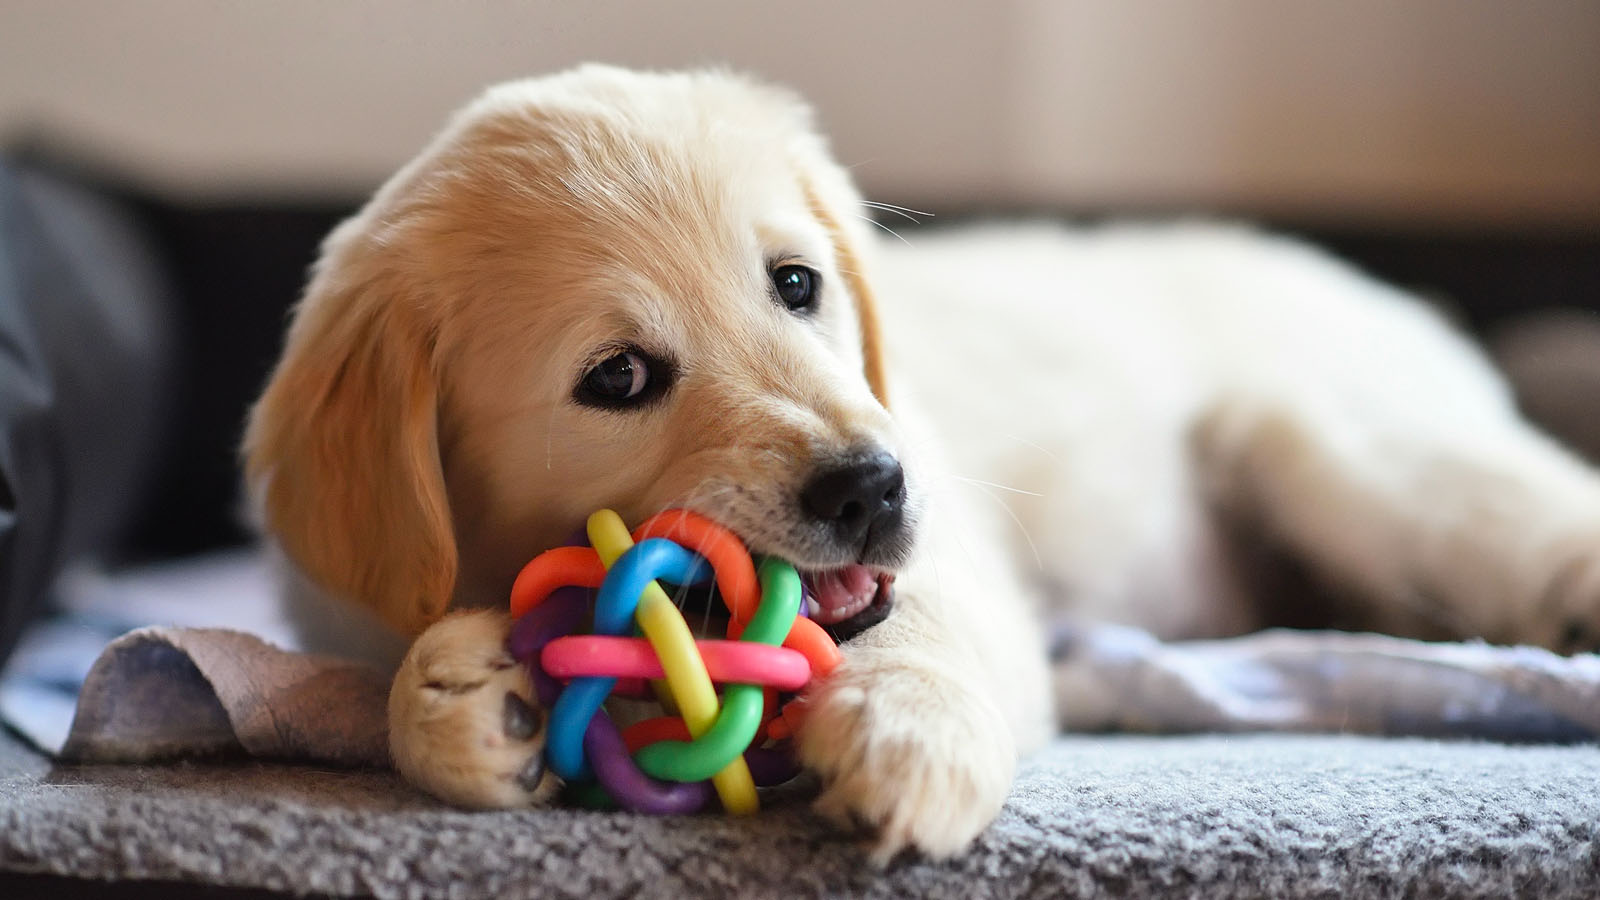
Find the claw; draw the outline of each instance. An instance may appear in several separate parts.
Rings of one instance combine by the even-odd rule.
[[[541,752],[532,757],[519,773],[516,779],[519,786],[531,793],[537,790],[544,778],[546,767],[543,753]]]
[[[515,740],[524,741],[532,739],[542,727],[542,714],[516,693],[509,692],[504,696],[503,711],[503,731],[509,737]]]

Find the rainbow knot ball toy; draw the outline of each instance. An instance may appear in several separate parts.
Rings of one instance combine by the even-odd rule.
[[[837,647],[818,624],[803,616],[801,579],[791,564],[768,557],[758,567],[735,535],[698,514],[678,509],[657,514],[630,533],[616,512],[602,509],[587,520],[589,547],[563,546],[539,555],[522,570],[513,586],[511,652],[530,671],[541,703],[551,711],[545,754],[551,770],[597,803],[609,798],[628,810],[676,815],[702,809],[714,791],[726,811],[742,815],[758,809],[756,786],[784,782],[797,771],[787,743],[801,717],[798,703],[778,701],[832,670],[841,658]],[[726,640],[695,640],[680,611],[656,582],[658,578],[683,587],[714,582],[730,616]],[[601,706],[613,693],[644,698],[652,688],[670,713],[620,730]],[[594,590],[591,634],[577,634],[590,616],[589,591]]]

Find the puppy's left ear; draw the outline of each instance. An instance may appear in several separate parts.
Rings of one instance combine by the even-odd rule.
[[[798,164],[801,182],[811,209],[830,234],[837,267],[853,299],[859,327],[864,375],[875,397],[886,408],[890,407],[880,323],[868,273],[870,262],[864,258],[871,239],[856,211],[861,207],[861,198],[843,169],[829,159],[822,148],[807,146],[799,155]]]

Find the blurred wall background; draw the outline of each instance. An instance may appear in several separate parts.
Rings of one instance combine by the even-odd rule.
[[[1600,337],[1600,0],[812,0],[808,2],[592,0],[0,0],[0,166],[18,162],[82,187],[129,214],[168,283],[164,306],[174,345],[162,451],[123,550],[131,559],[165,556],[243,540],[235,451],[244,414],[279,351],[285,317],[322,236],[387,174],[420,148],[449,112],[489,83],[597,59],[647,68],[724,63],[794,86],[813,100],[839,154],[873,198],[933,211],[941,224],[973,212],[1148,213],[1210,212],[1251,217],[1304,235],[1381,277],[1445,302],[1466,326],[1488,336],[1547,307],[1577,307]],[[1549,382],[1551,354],[1535,343],[1520,383]],[[1591,420],[1592,387],[1565,395]],[[1587,343],[1562,358],[1600,359]]]
[[[782,4],[710,0],[667,3],[378,0],[141,0],[6,0],[0,4],[0,140],[45,140],[190,197],[353,194],[368,189],[417,149],[449,111],[487,83],[592,60],[657,67],[723,62],[793,85],[814,101],[839,153],[872,197],[925,208],[1210,209],[1283,218],[1406,226],[1580,230],[1600,228],[1600,3],[1593,0],[994,0],[940,3],[911,0],[822,0]]]

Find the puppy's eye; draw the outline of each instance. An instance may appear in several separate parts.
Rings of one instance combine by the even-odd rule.
[[[623,351],[604,360],[587,372],[575,391],[575,400],[588,405],[609,408],[620,408],[638,405],[658,396],[666,387],[665,366],[657,364],[638,351]]]
[[[770,275],[778,298],[789,310],[796,312],[807,312],[815,305],[820,288],[821,279],[819,273],[807,267],[796,265],[786,265],[775,268]]]

